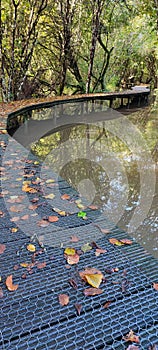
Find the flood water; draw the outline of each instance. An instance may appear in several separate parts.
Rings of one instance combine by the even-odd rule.
[[[34,122],[47,121],[48,125],[44,130],[44,123],[37,132],[36,140],[30,139],[31,147],[32,152],[36,155],[55,172],[63,178],[73,187],[78,191],[83,201],[87,204],[92,204],[100,208],[102,214],[107,217],[121,228],[129,232],[130,235],[154,256],[158,258],[158,154],[158,117],[156,104],[141,108],[116,111],[108,109],[106,102],[98,102],[92,103],[89,102],[85,103],[71,103],[44,109],[32,111],[31,118]],[[41,131],[43,127],[43,136],[41,136]]]

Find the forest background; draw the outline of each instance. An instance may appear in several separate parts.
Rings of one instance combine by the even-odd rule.
[[[137,84],[150,84],[152,88],[157,88],[158,31],[158,0],[0,0],[0,101],[9,101],[32,98],[69,94],[110,91],[122,88],[131,79]]]

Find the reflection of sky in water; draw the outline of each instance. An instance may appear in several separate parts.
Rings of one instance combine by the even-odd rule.
[[[106,130],[106,125],[101,121],[97,127],[83,125],[70,127],[41,139],[32,145],[32,150],[42,158],[46,157],[53,169],[56,161],[53,156],[53,153],[49,155],[50,151],[60,145],[67,140],[76,140],[76,150],[74,146],[73,152],[78,156],[77,140],[84,138],[83,149],[85,153],[87,147],[94,153],[95,164],[85,163],[81,161],[77,162],[71,166],[71,161],[68,166],[65,166],[61,174],[64,178],[78,189],[79,183],[83,181],[82,186],[82,193],[86,187],[83,180],[89,178],[94,185],[92,191],[94,198],[93,203],[99,205],[102,209],[113,210],[117,211],[118,203],[122,201],[123,195],[127,192],[128,198],[125,204],[123,214],[118,224],[123,229],[127,230],[133,212],[137,209],[141,202],[140,189],[140,176],[138,166],[137,166],[140,161],[144,171],[147,170],[149,165],[147,159],[143,158],[144,154],[142,149],[138,147],[135,152],[131,152],[127,144],[112,134],[112,131]],[[158,185],[156,183],[156,190],[152,205],[146,218],[136,231],[130,234],[156,256],[158,257],[158,230],[157,189]],[[154,154],[156,161],[158,156],[154,152],[158,137],[158,121],[155,114],[149,114],[147,109],[137,111],[129,116],[130,121],[140,130],[150,150]],[[116,166],[114,179],[108,172],[108,168],[101,167],[100,163],[104,158],[106,150],[114,154],[124,169],[127,177],[128,183],[126,184],[125,180],[122,176],[122,171]],[[68,113],[73,114],[77,107],[75,105],[65,107],[57,106],[54,110],[46,109],[44,119],[50,119],[50,113],[56,117],[60,114],[61,108],[64,108],[64,114]],[[43,111],[34,111],[33,117],[37,120],[43,118]]]

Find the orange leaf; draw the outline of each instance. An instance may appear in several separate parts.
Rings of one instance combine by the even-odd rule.
[[[6,245],[4,244],[0,244],[0,254],[3,254],[6,248]]]
[[[30,265],[29,264],[24,262],[25,263],[20,263],[20,266],[26,268]]]
[[[18,285],[13,285],[12,279],[12,275],[9,275],[6,280],[6,285],[9,291],[16,291],[18,287]]]
[[[60,294],[59,297],[59,303],[63,306],[68,305],[69,301],[69,296],[66,294]]]
[[[88,288],[83,291],[83,292],[85,296],[91,296],[98,295],[103,293],[103,290],[99,288]]]
[[[49,216],[48,219],[49,222],[56,222],[60,219],[56,216]]]
[[[68,255],[67,259],[67,263],[70,265],[73,265],[78,263],[80,258],[80,257],[77,253],[73,255]]]
[[[153,283],[153,288],[158,291],[158,283]]]
[[[111,244],[121,246],[125,244],[123,243],[122,243],[118,240],[115,238],[110,238],[109,241]]]
[[[25,206],[23,205],[13,205],[15,206],[11,206],[10,209],[11,212],[16,212],[17,213],[22,211],[23,209],[24,211]]]
[[[27,214],[23,216],[22,215],[21,220],[28,220],[29,219],[29,215]]]
[[[61,197],[62,200],[66,200],[70,199],[70,195],[67,194],[63,194]]]
[[[131,331],[124,337],[122,339],[126,341],[131,341],[132,342],[139,343],[140,341],[139,342],[139,337],[134,334],[133,330],[129,330]]]
[[[98,208],[99,207],[95,205],[91,205],[87,207],[90,208],[92,210],[97,210]]]

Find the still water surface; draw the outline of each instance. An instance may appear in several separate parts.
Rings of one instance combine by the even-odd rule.
[[[53,120],[52,129],[47,134],[31,144],[32,152],[36,154],[56,172],[61,176],[85,198],[86,203],[97,205],[106,216],[117,224],[122,229],[126,230],[154,256],[158,258],[158,152],[158,124],[157,109],[153,105],[143,108],[123,111],[119,114],[108,109],[106,103],[100,101],[93,103],[71,103],[40,110],[33,111],[31,118],[36,121],[45,120]],[[94,112],[101,116],[98,120],[88,115]],[[79,116],[83,116],[82,124]],[[103,112],[107,112],[105,118]],[[66,122],[63,122],[65,117]]]

